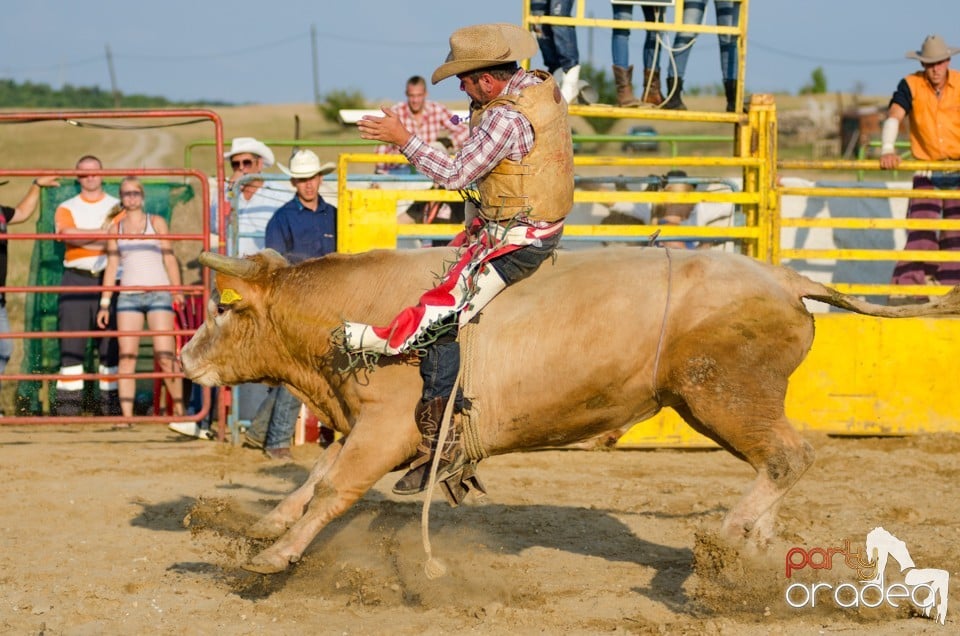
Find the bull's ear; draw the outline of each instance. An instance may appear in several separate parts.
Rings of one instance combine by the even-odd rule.
[[[251,305],[254,299],[258,294],[256,286],[242,279],[230,276],[219,272],[216,277],[216,287],[213,298],[214,302],[224,308],[235,310],[241,310]]]

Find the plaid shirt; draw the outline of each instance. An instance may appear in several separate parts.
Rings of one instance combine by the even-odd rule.
[[[442,187],[449,190],[462,190],[487,174],[505,158],[519,161],[531,151],[534,141],[534,133],[531,123],[521,114],[508,105],[498,105],[486,111],[482,121],[470,131],[470,137],[456,156],[452,157],[430,146],[423,140],[414,135],[400,150],[419,171],[433,180]],[[510,79],[500,95],[519,94],[521,90],[541,82],[536,76],[521,69]]]
[[[401,123],[408,132],[428,143],[437,141],[443,130],[447,131],[452,142],[455,150],[461,148],[469,135],[469,129],[466,122],[453,123],[453,114],[447,107],[439,103],[431,101],[425,101],[422,111],[422,116],[419,121],[414,116],[406,102],[399,102],[390,109],[397,115]],[[399,154],[397,147],[392,145],[379,145],[376,150],[376,154]],[[377,164],[377,173],[393,167],[399,164]]]

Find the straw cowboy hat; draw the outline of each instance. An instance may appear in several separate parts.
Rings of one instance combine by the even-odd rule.
[[[318,175],[325,175],[333,172],[335,168],[335,164],[331,162],[322,164],[316,154],[309,150],[300,150],[294,154],[290,161],[290,167],[288,168],[278,163],[280,170],[292,178],[308,179]]]
[[[924,41],[920,50],[916,51],[907,52],[906,57],[910,59],[916,59],[925,64],[934,64],[950,58],[960,52],[960,48],[954,48],[948,47],[942,38],[938,35],[934,34],[927,37]]]
[[[262,158],[265,167],[271,167],[275,162],[275,158],[273,153],[263,142],[251,137],[237,137],[232,140],[230,151],[224,153],[224,158],[230,160],[234,155],[246,153],[257,155]]]
[[[431,80],[434,85],[445,78],[467,72],[511,62],[517,62],[534,56],[538,50],[536,38],[529,31],[508,22],[470,26],[459,29],[449,37],[450,50],[445,62],[434,71]]]

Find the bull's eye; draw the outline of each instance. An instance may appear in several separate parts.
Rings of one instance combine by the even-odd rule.
[[[221,315],[227,312],[230,306],[222,304],[218,304],[217,307],[217,315]]]

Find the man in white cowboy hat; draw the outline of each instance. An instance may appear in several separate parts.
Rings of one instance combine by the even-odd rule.
[[[464,191],[475,183],[477,191],[472,194],[480,213],[454,242],[462,246],[459,260],[449,269],[436,288],[425,293],[416,306],[404,309],[389,325],[380,327],[354,322],[345,322],[342,347],[353,358],[416,352],[424,355],[420,367],[424,383],[422,397],[415,410],[415,418],[423,439],[411,467],[394,488],[396,494],[414,494],[426,488],[430,459],[437,450],[441,417],[454,388],[460,355],[456,332],[506,286],[530,276],[555,250],[573,201],[573,153],[566,103],[551,75],[543,71],[525,72],[516,62],[536,55],[537,42],[530,32],[512,24],[485,24],[462,28],[451,34],[448,58],[432,75],[433,84],[456,75],[461,89],[472,99],[471,135],[453,158],[408,132],[393,113],[384,109],[384,117],[366,116],[358,124],[362,137],[396,145],[416,169],[444,188]],[[456,427],[443,443],[439,480],[458,476],[464,463]],[[455,406],[462,408],[462,396],[458,393]]]
[[[939,35],[930,35],[924,41],[920,50],[908,52],[905,57],[921,61],[922,69],[902,79],[892,97],[882,129],[880,167],[895,170],[901,161],[894,147],[901,121],[909,115],[911,151],[915,159],[923,161],[960,161],[960,73],[949,68],[950,58],[960,50],[947,46]],[[902,261],[895,266],[892,283],[921,286],[931,279],[942,284],[960,285],[960,262],[929,263]],[[960,199],[939,199],[916,197],[909,201],[907,219],[960,219]],[[960,250],[960,230],[910,230],[905,250]],[[914,174],[913,185],[914,190],[960,189],[960,172],[922,171]]]
[[[267,224],[274,213],[289,197],[289,190],[281,190],[266,185],[263,179],[243,180],[238,192],[232,188],[229,193],[237,196],[232,202],[237,219],[236,251],[228,241],[227,254],[242,256],[256,253],[265,247],[264,235]],[[229,151],[224,153],[224,158],[229,161],[232,172],[230,182],[235,188],[245,175],[258,175],[275,163],[274,153],[262,142],[252,137],[238,137],[233,139]]]
[[[336,238],[337,210],[320,196],[319,191],[324,176],[336,169],[333,163],[321,163],[317,155],[309,150],[300,150],[292,156],[289,169],[280,165],[281,170],[290,176],[290,181],[297,194],[273,214],[266,228],[266,247],[276,250],[293,262],[307,258],[323,256],[336,251]],[[244,436],[247,444],[264,449],[265,454],[272,459],[291,459],[290,445],[301,404],[283,385],[271,388],[267,396],[261,404]]]

